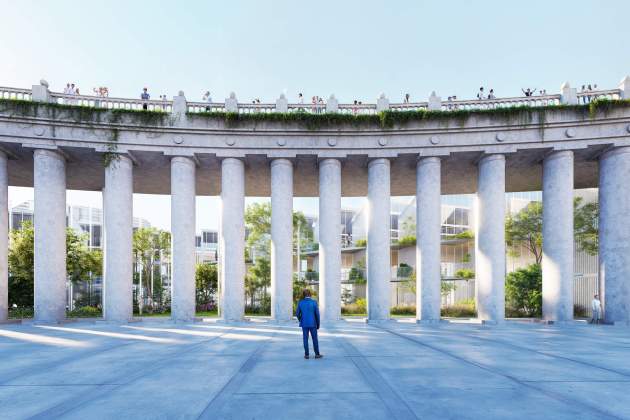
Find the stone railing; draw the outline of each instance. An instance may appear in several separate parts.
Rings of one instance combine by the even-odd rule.
[[[30,89],[25,89],[6,87],[0,87],[0,99],[28,100],[31,100],[32,92]]]
[[[361,103],[339,104],[334,95],[330,96],[327,101],[315,104],[309,103],[289,103],[284,94],[279,97],[275,103],[239,103],[234,92],[223,102],[187,102],[181,93],[179,99],[185,104],[184,108],[174,107],[174,100],[149,100],[93,96],[89,95],[72,95],[48,91],[48,84],[43,80],[31,90],[7,87],[0,87],[0,99],[32,100],[70,105],[111,109],[147,110],[151,111],[180,112],[184,109],[190,113],[217,112],[232,112],[242,114],[307,112],[312,114],[335,113],[355,115],[373,115],[385,110],[398,111],[416,111],[421,110],[442,111],[477,110],[524,106],[535,107],[565,104],[585,104],[597,99],[630,99],[630,77],[625,77],[617,89],[578,91],[565,82],[561,87],[561,93],[526,97],[513,97],[476,100],[452,100],[444,101],[433,92],[427,102],[403,103],[391,103],[383,93],[375,103]]]
[[[86,95],[76,95],[50,92],[51,102],[60,104],[81,106],[101,108],[114,109],[142,110],[145,103],[148,111],[158,111],[171,112],[172,108],[172,101],[164,100],[147,100],[109,97],[105,97]]]

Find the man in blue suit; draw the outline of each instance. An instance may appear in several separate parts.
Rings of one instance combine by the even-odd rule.
[[[302,295],[303,297],[298,304],[296,314],[300,327],[302,327],[303,335],[303,342],[305,354],[304,358],[309,360],[309,351],[308,336],[310,332],[313,344],[316,359],[323,357],[319,352],[317,332],[320,326],[320,317],[317,302],[311,298],[311,293],[309,289],[304,289]]]

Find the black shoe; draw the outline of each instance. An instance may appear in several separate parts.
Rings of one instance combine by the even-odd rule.
[[[304,358],[305,359],[309,359],[309,355],[305,355]]]
[[[316,354],[318,355],[315,355],[315,359],[319,359],[323,357],[324,356],[320,354]]]

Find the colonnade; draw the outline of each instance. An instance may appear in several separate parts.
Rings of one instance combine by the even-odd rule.
[[[66,272],[65,249],[66,164],[64,155],[55,150],[39,149],[34,151],[35,243],[35,320],[46,322],[60,321],[65,317],[65,292]],[[543,160],[543,310],[545,319],[562,322],[573,319],[573,151],[561,150],[549,153]],[[630,283],[627,279],[627,269],[630,265],[630,195],[627,190],[630,173],[630,146],[607,150],[600,158],[599,192],[600,216],[600,280],[607,321],[627,323],[630,319]],[[478,318],[484,322],[499,323],[505,318],[504,283],[506,271],[505,219],[505,155],[488,153],[478,161],[478,189],[475,202],[475,248],[476,298]],[[122,153],[105,169],[104,202],[104,319],[114,321],[126,321],[132,317],[132,219],[133,161]],[[244,312],[244,239],[245,167],[242,159],[224,158],[221,164],[221,199],[219,247],[221,317],[229,321],[242,319]],[[441,160],[437,157],[419,157],[416,170],[417,193],[417,321],[432,323],[440,320],[440,224]],[[172,279],[172,318],[183,321],[193,319],[195,311],[195,161],[190,157],[171,157]],[[390,274],[390,159],[378,158],[368,162],[368,237],[367,241],[368,321],[376,322],[389,318]],[[341,271],[341,161],[335,157],[319,160],[319,240],[320,304],[322,320],[329,321],[340,319]],[[290,159],[278,158],[271,161],[272,248],[271,263],[272,319],[288,321],[292,315],[292,236],[293,164]],[[7,190],[8,186],[7,155],[0,151],[0,321],[7,317]]]

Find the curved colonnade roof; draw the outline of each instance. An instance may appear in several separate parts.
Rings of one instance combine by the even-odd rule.
[[[318,196],[318,160],[335,157],[342,161],[342,195],[347,196],[367,195],[367,163],[371,158],[391,158],[391,195],[415,195],[416,167],[418,157],[437,156],[442,159],[442,194],[474,193],[476,189],[477,161],[486,154],[501,153],[507,155],[506,191],[541,190],[542,160],[551,150],[573,150],[575,154],[575,188],[597,187],[597,158],[610,147],[630,145],[630,104],[623,89],[593,92],[588,104],[577,104],[584,96],[571,91],[544,106],[518,105],[508,106],[498,102],[467,101],[469,106],[455,109],[453,103],[440,102],[440,108],[417,108],[407,112],[381,100],[379,113],[365,113],[358,109],[350,112],[306,109],[292,111],[279,102],[271,112],[236,103],[236,111],[226,112],[231,105],[228,97],[221,112],[188,102],[182,94],[162,106],[159,101],[152,101],[153,110],[141,111],[142,101],[130,99],[118,106],[114,100],[90,97],[90,102],[49,92],[45,85],[35,85],[32,90],[0,88],[0,146],[9,156],[9,184],[15,186],[33,186],[33,150],[37,148],[56,149],[67,157],[67,189],[100,190],[104,185],[103,154],[126,153],[134,160],[134,193],[170,194],[170,157],[189,156],[197,162],[197,195],[219,195],[221,182],[220,161],[226,157],[237,157],[246,161],[246,196],[270,196],[270,161],[275,158],[289,158],[295,163],[294,196]]]

